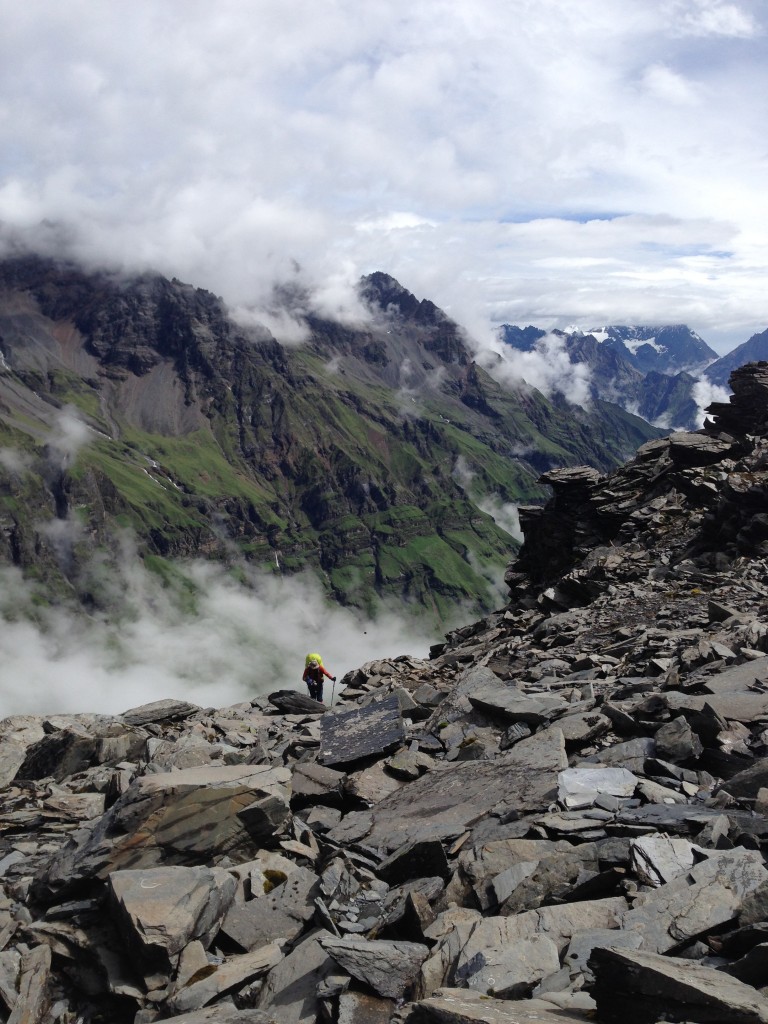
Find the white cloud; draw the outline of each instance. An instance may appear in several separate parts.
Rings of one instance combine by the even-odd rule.
[[[694,386],[692,396],[697,406],[697,417],[701,426],[707,417],[707,409],[709,405],[715,402],[728,403],[731,392],[728,389],[710,382],[705,378],[697,381]]]
[[[369,660],[409,653],[424,658],[435,638],[400,614],[384,612],[372,622],[348,610],[328,605],[315,578],[307,577],[250,576],[251,587],[243,587],[217,565],[199,562],[180,567],[196,588],[195,610],[191,612],[142,567],[127,544],[120,572],[112,581],[123,614],[87,618],[63,608],[36,607],[34,621],[18,614],[34,592],[15,569],[0,568],[0,714],[74,712],[116,713],[160,698],[186,699],[204,706],[223,706],[283,688],[303,689],[301,678],[305,651],[319,649],[329,670],[338,677]]]
[[[521,352],[496,340],[492,348],[479,355],[487,370],[500,380],[513,384],[527,383],[548,396],[556,392],[560,393],[572,404],[588,407],[591,401],[590,390],[591,375],[588,365],[571,361],[567,351],[565,339],[555,334],[548,334],[539,339],[531,351]]]
[[[768,266],[768,210],[765,205],[764,17],[754,5],[718,0],[579,0],[543,0],[534,7],[520,0],[393,1],[365,11],[350,0],[204,4],[199,0],[97,5],[81,0],[29,0],[24,5],[0,0],[3,28],[0,40],[0,222],[42,244],[62,246],[95,263],[160,270],[216,291],[234,307],[270,306],[274,281],[296,281],[296,262],[314,308],[343,317],[359,317],[350,285],[362,273],[381,268],[453,312],[481,334],[500,312],[561,327],[563,320],[688,320],[706,338],[709,329],[736,343],[765,326],[763,283]]]

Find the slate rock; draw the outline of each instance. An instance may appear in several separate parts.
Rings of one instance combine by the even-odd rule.
[[[161,867],[147,870],[127,870],[112,872],[108,877],[110,895],[123,926],[123,933],[127,932],[134,947],[148,960],[162,954],[168,961],[192,941],[197,939],[207,948],[235,895],[237,885],[234,877],[224,869],[199,867]]]
[[[371,809],[372,827],[366,838],[367,845],[391,851],[410,841],[458,836],[472,823],[497,806],[523,811],[545,806],[555,793],[557,772],[568,766],[562,734],[558,729],[550,729],[545,736],[538,734],[520,742],[510,751],[492,760],[439,765]]]
[[[539,1000],[511,1001],[491,998],[479,992],[457,988],[442,988],[429,998],[423,999],[409,1006],[402,1018],[402,1024],[571,1024],[578,1019],[586,1023],[589,1019],[586,1015],[570,1016],[552,1007],[548,1008]]]
[[[336,1024],[388,1024],[391,1020],[396,1007],[395,1001],[356,991],[346,991],[339,996],[336,1018]]]
[[[558,775],[558,800],[564,808],[572,809],[592,806],[599,795],[609,795],[625,798],[632,796],[638,783],[637,777],[626,769],[619,767],[594,768],[589,767],[573,767],[565,770]]]
[[[318,755],[319,762],[324,765],[347,765],[366,757],[388,753],[401,745],[405,735],[402,713],[397,696],[391,696],[370,705],[349,711],[337,711],[327,714],[322,720],[320,751]]]
[[[424,944],[386,940],[369,940],[350,936],[349,938],[324,938],[321,945],[352,977],[370,986],[380,996],[393,999],[403,999],[411,989],[423,962],[429,954],[429,948]]]
[[[460,986],[474,989],[499,998],[520,999],[528,996],[542,979],[558,971],[560,967],[558,948],[550,938],[544,935],[534,935],[527,939],[519,940],[512,945],[505,943],[495,946],[487,946],[468,960],[464,960],[458,964],[454,976],[454,982]]]
[[[656,755],[673,763],[678,764],[693,760],[699,757],[703,750],[702,742],[682,715],[663,725],[656,731],[654,738],[656,745]]]
[[[287,878],[269,892],[243,903],[234,903],[229,909],[221,925],[222,933],[246,951],[252,951],[275,940],[295,941],[303,932],[305,924],[313,917],[315,900],[319,893],[319,878],[311,871],[296,865]]]
[[[323,714],[327,709],[324,703],[317,701],[305,694],[295,690],[282,690],[273,692],[268,695],[268,702],[279,711],[285,714]]]
[[[759,853],[743,849],[716,853],[664,885],[638,897],[632,909],[626,913],[622,921],[622,928],[636,930],[643,938],[643,949],[657,953],[674,952],[698,937],[719,929],[737,919],[744,899],[768,879],[768,874]]]
[[[44,899],[46,888],[62,894],[84,879],[105,877],[111,870],[152,867],[172,859],[187,865],[204,864],[237,850],[253,853],[259,846],[277,843],[276,834],[289,818],[287,785],[290,781],[290,770],[282,767],[240,765],[191,769],[166,773],[149,774],[138,778],[90,831],[77,838],[55,857],[39,881],[40,896]]]
[[[168,699],[154,702],[123,712],[119,717],[127,724],[133,726],[140,726],[152,723],[176,720],[186,718],[200,711],[200,707],[184,701]]]
[[[598,1019],[605,1024],[655,1024],[660,1020],[683,1022],[715,1022],[721,1024],[765,1024],[768,1020],[768,1001],[747,985],[719,971],[694,963],[648,952],[601,948],[596,946],[588,962],[595,979],[590,991],[597,1004]]]
[[[327,931],[319,930],[311,933],[296,945],[291,952],[270,971],[258,996],[257,1007],[276,1024],[316,1024],[319,1012],[318,988],[325,978],[338,971],[335,961],[323,950],[322,941],[333,936]]]
[[[167,1002],[167,1009],[176,1014],[201,1008],[208,1005],[262,977],[284,957],[280,943],[270,943],[253,952],[227,958],[221,964],[213,964],[192,976],[189,983],[178,989]]]

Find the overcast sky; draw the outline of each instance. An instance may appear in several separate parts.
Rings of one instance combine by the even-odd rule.
[[[43,245],[55,238],[79,256],[135,268],[151,267],[211,289],[234,305],[264,301],[274,281],[302,275],[326,310],[342,306],[357,275],[380,268],[445,308],[478,335],[500,321],[543,326],[687,322],[722,352],[768,326],[765,277],[768,270],[766,4],[745,0],[388,0],[384,3],[336,0],[0,0],[0,222]]]

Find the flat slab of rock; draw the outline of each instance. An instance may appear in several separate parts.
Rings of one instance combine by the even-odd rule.
[[[268,702],[279,711],[285,714],[323,714],[327,709],[325,704],[314,699],[305,694],[295,690],[279,690],[268,695]]]
[[[599,795],[609,795],[619,797],[632,797],[638,782],[637,777],[625,768],[616,767],[594,768],[575,767],[567,769],[558,775],[558,800],[566,809],[575,809],[592,806]]]
[[[129,725],[137,726],[164,721],[170,721],[187,717],[202,710],[199,706],[183,701],[168,699],[154,702],[131,709],[122,713],[119,717]]]
[[[319,1017],[318,986],[331,974],[339,971],[336,963],[320,944],[326,939],[332,938],[331,933],[323,929],[312,933],[295,947],[292,952],[273,968],[267,976],[258,998],[258,1008],[266,1013],[269,1021],[281,1024],[315,1024]]]
[[[597,948],[589,959],[589,966],[595,978],[591,991],[596,1002],[600,1024],[654,1024],[658,1021],[710,1021],[722,1024],[764,1024],[768,1021],[768,1001],[754,989],[722,972],[694,963],[646,952]]]
[[[497,806],[522,811],[544,808],[555,795],[558,772],[568,765],[562,733],[553,727],[545,733],[524,739],[505,755],[491,760],[439,765],[371,808],[372,827],[365,839],[367,845],[391,851],[410,841],[458,835]]]
[[[568,704],[560,698],[546,695],[538,696],[529,696],[520,692],[516,687],[504,685],[500,680],[496,684],[486,685],[467,695],[472,706],[486,713],[498,715],[511,722],[522,722],[536,728],[568,710]]]
[[[300,936],[306,923],[312,918],[314,911],[314,900],[318,893],[319,881],[315,873],[296,865],[286,880],[269,892],[247,902],[232,905],[222,923],[222,932],[245,950],[251,951],[273,940],[282,939],[291,942]]]
[[[347,938],[328,938],[322,940],[322,946],[348,974],[371,987],[380,996],[392,999],[402,999],[412,987],[422,964],[429,954],[429,948],[421,943],[381,940],[369,940],[362,938],[351,937]]]
[[[659,888],[639,896],[632,909],[623,916],[622,925],[624,929],[633,930],[642,936],[643,949],[656,953],[671,952],[686,945],[695,938],[719,929],[737,918],[744,899],[768,880],[768,873],[758,852],[738,848],[733,850],[713,855]]]
[[[282,946],[276,942],[262,947],[257,951],[229,958],[220,964],[212,965],[212,970],[198,972],[205,975],[197,980],[193,979],[169,1000],[168,1008],[176,1013],[203,1007],[230,992],[263,976],[283,958]]]
[[[122,931],[128,934],[133,946],[149,959],[161,954],[170,959],[193,940],[200,940],[205,948],[209,944],[220,921],[234,899],[237,886],[234,876],[224,869],[200,867],[162,867],[143,871],[129,870],[111,873],[108,880],[111,897],[123,926]]]
[[[585,1014],[571,1014],[545,1008],[540,1000],[515,1001],[495,999],[467,989],[441,988],[433,997],[425,999],[411,1005],[403,1019],[403,1024],[570,1024],[577,1021],[586,1022],[591,1018]]]
[[[691,709],[701,711],[708,705],[724,719],[750,724],[768,718],[768,692],[741,692],[717,693],[697,696],[671,691],[664,695],[671,711]]]
[[[236,851],[253,856],[260,847],[276,844],[275,834],[289,818],[289,769],[258,764],[194,768],[166,773],[148,774],[137,779],[90,831],[67,846],[53,860],[41,880],[40,891],[44,898],[46,888],[61,892],[84,878],[105,878],[110,871],[158,866],[169,858],[186,865],[205,864]]]
[[[320,749],[318,760],[321,764],[331,766],[349,764],[366,757],[388,753],[402,744],[405,734],[402,712],[398,697],[394,695],[378,702],[361,708],[324,715],[322,720]]]

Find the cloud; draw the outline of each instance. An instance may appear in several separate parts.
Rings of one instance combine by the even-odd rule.
[[[11,236],[120,269],[155,269],[216,291],[234,308],[269,308],[275,282],[301,280],[318,309],[339,317],[360,315],[351,284],[362,273],[381,268],[451,311],[481,337],[499,316],[554,327],[573,320],[618,322],[688,320],[704,337],[711,330],[733,345],[764,327],[763,283],[768,265],[768,217],[764,216],[764,16],[754,5],[718,0],[595,0],[543,0],[533,8],[516,0],[394,2],[364,11],[350,0],[292,4],[264,0],[255,8],[230,0],[212,6],[190,0],[180,18],[177,6],[137,0],[130,5],[1,0],[0,111],[4,142],[0,163],[0,219]],[[278,324],[287,339],[296,325]]]
[[[714,402],[728,403],[731,393],[729,389],[712,383],[705,378],[697,381],[693,387],[692,396],[697,406],[697,417],[702,426],[707,416],[707,407]]]
[[[562,394],[569,403],[588,407],[591,401],[590,389],[591,375],[588,365],[584,363],[572,362],[567,351],[565,338],[555,334],[547,334],[538,340],[530,352],[521,352],[496,339],[493,348],[478,354],[487,370],[500,380],[514,386],[523,382],[534,387],[548,397],[556,392]]]
[[[246,586],[229,576],[221,566],[200,562],[182,565],[175,590],[162,587],[157,577],[145,570],[127,542],[118,575],[109,569],[116,605],[111,614],[87,617],[62,607],[45,607],[36,598],[36,589],[13,568],[0,568],[0,705],[3,714],[73,712],[115,713],[162,698],[186,699],[204,706],[223,706],[282,688],[300,689],[305,651],[320,650],[330,671],[338,677],[371,659],[407,654],[424,657],[435,638],[398,613],[384,611],[373,621],[327,603],[318,582],[310,576],[284,578],[250,573]]]
[[[78,411],[75,407],[67,405],[56,413],[53,427],[45,442],[45,451],[51,469],[60,472],[72,464],[78,452],[93,439],[93,432],[82,420]]]
[[[21,476],[29,470],[32,464],[32,460],[30,456],[15,449],[7,448],[0,448],[0,466],[9,472],[17,476]]]
[[[490,493],[482,494],[478,487],[477,475],[471,468],[466,458],[460,454],[457,458],[451,475],[467,493],[472,495],[477,506],[493,518],[497,526],[506,532],[516,540],[522,543],[523,535],[520,526],[518,507],[515,503],[505,502],[497,493]],[[505,596],[506,592],[502,587],[500,593]],[[525,454],[521,451],[521,457]],[[501,575],[503,579],[503,570]]]

